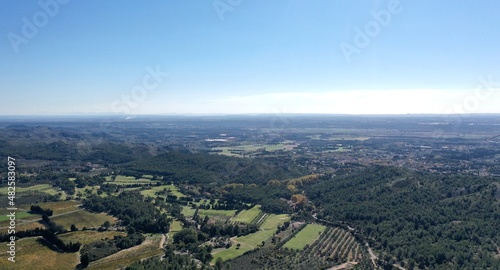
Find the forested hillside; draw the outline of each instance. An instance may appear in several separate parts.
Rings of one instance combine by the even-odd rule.
[[[453,265],[458,269],[476,269],[482,267],[498,270],[500,266],[498,260],[494,261],[492,257],[497,256],[500,240],[500,208],[498,184],[500,179],[463,175],[449,175],[411,172],[401,169],[382,167],[373,167],[348,176],[332,177],[325,177],[319,182],[307,188],[307,194],[319,209],[318,218],[332,221],[345,222],[359,231],[373,246],[391,255],[382,258],[389,261],[397,260],[412,266],[448,269]]]
[[[298,169],[297,167],[290,167],[285,164],[267,162],[262,159],[246,159],[200,153],[193,153],[177,151],[172,151],[157,156],[153,156],[137,161],[133,167],[133,171],[146,174],[154,174],[162,175],[165,180],[194,183],[210,183],[214,182],[223,183],[265,184],[271,179],[284,179],[299,176],[306,174],[305,170]]]

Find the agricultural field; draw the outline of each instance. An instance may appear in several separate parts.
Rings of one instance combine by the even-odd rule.
[[[45,227],[40,218],[40,221],[27,221],[23,220],[23,222],[19,222],[16,226],[17,231],[30,230],[38,228],[45,228]],[[0,224],[0,227],[2,227],[5,225]]]
[[[218,217],[224,217],[229,218],[234,216],[236,212],[236,210],[224,210],[204,209],[200,209],[199,208],[198,213],[201,217],[208,216],[211,218]],[[186,216],[193,216],[195,213],[196,211],[197,210],[189,206],[183,206],[182,214]]]
[[[83,245],[92,242],[108,238],[109,239],[113,239],[114,236],[123,235],[121,236],[126,236],[126,233],[122,232],[114,231],[105,231],[101,232],[93,231],[77,231],[73,232],[70,232],[62,234],[59,234],[59,238],[65,242],[66,244],[70,242],[79,242]]]
[[[79,208],[79,202],[75,201],[58,201],[56,202],[48,202],[37,204],[44,209],[49,209],[53,210],[53,215],[51,218],[52,221],[59,221],[58,224],[61,222],[66,224],[66,221],[61,221],[67,217],[74,220],[74,216],[83,211],[84,210]],[[20,205],[19,210],[23,209],[24,211],[16,211],[17,230],[25,230],[39,228],[44,228],[44,226],[41,222],[37,222],[37,220],[41,220],[41,215],[37,214],[33,214],[29,213],[30,205]],[[8,226],[9,221],[6,219],[5,210],[0,210],[0,227]],[[92,218],[86,216],[88,215],[83,214],[82,218],[87,218],[91,220]],[[64,227],[68,230],[72,223],[70,223],[67,228],[66,226]],[[88,212],[86,212],[89,214],[94,215]]]
[[[31,228],[42,227],[44,225],[34,222],[36,220],[41,219],[41,215],[35,214],[31,214],[29,211],[29,207],[22,206],[24,207],[18,207],[18,211],[16,211],[16,226],[17,230],[20,230],[20,228],[25,229],[25,227]],[[10,212],[6,209],[0,209],[0,228],[3,228],[9,226],[10,220],[7,216]],[[35,226],[31,226],[27,224],[32,224]]]
[[[299,232],[292,238],[288,241],[287,241],[283,247],[293,249],[300,250],[304,249],[305,246],[310,244],[315,241],[326,228],[325,226],[317,224],[308,224]]]
[[[37,204],[44,209],[50,208],[49,209],[53,210],[53,215],[58,215],[81,209],[79,207],[80,203],[76,201],[59,201],[55,202],[49,202]],[[29,210],[29,206],[24,206],[28,208]]]
[[[214,262],[220,257],[224,261],[240,256],[246,252],[252,250],[256,248],[260,245],[262,245],[262,242],[268,240],[276,231],[277,226],[281,225],[285,222],[290,220],[290,216],[286,214],[277,215],[275,214],[267,215],[267,216],[260,227],[260,231],[240,237],[233,237],[232,239],[233,245],[228,249],[216,249],[212,254],[214,257],[212,262]],[[240,246],[238,247],[238,243]]]
[[[114,270],[123,268],[139,260],[151,257],[163,255],[164,251],[159,247],[162,241],[161,235],[153,235],[146,237],[145,241],[140,245],[128,249],[122,250],[116,253],[91,263],[87,269],[92,270]]]
[[[133,176],[117,175],[115,180],[113,181],[116,182],[132,182],[136,180],[137,179]]]
[[[257,205],[252,208],[247,210],[244,210],[239,213],[233,218],[231,219],[233,222],[237,222],[250,223],[261,213],[260,206],[261,205]]]
[[[75,190],[75,194],[84,198],[85,198],[89,195],[93,194],[97,194],[97,191],[101,188],[98,186],[85,186],[84,188],[80,188],[76,187]],[[107,194],[103,193],[102,192],[101,196],[107,196]]]
[[[140,193],[145,196],[156,198],[155,192],[162,191],[165,189],[170,190],[170,192],[168,192],[168,195],[173,195],[178,197],[184,197],[185,195],[181,193],[177,187],[173,185],[163,185],[159,186],[155,186],[150,188],[146,190],[142,190]],[[166,197],[166,193],[162,193],[161,197]]]
[[[338,228],[334,228],[328,227],[319,237],[315,242],[305,248],[303,254],[305,255],[317,257],[326,257],[327,259],[337,263],[341,263],[353,261],[359,261],[363,258],[364,249],[348,231]]]
[[[33,237],[29,238],[24,238],[16,241],[16,254],[15,263],[8,261],[7,245],[3,242],[0,246],[0,269],[23,270],[30,269],[40,269],[63,270],[74,269],[79,262],[79,258],[78,253],[63,253],[54,251],[45,245],[41,237]]]
[[[261,230],[276,230],[276,229],[278,225],[282,225],[285,222],[290,220],[290,216],[287,214],[281,214],[277,215],[275,214],[271,214],[265,219],[265,221],[260,223],[262,224],[260,227]]]
[[[133,176],[117,175],[114,181],[112,180],[112,176],[107,176],[105,177],[106,181],[105,183],[112,183],[118,185],[140,184],[146,185],[149,184],[155,184],[158,182],[153,180],[147,174],[146,177],[137,178]]]
[[[33,217],[31,216],[37,217],[39,215],[36,215],[32,214],[27,211],[18,211],[15,216],[17,220],[18,219],[22,219],[28,217]],[[0,222],[9,220],[10,218],[6,215],[9,214],[6,210],[2,209],[0,212]]]
[[[98,227],[102,225],[105,221],[109,221],[113,225],[116,221],[114,217],[101,213],[91,213],[85,210],[81,209],[67,214],[51,218],[51,220],[57,224],[63,226],[68,231],[73,223],[78,229],[82,229],[83,227],[92,228]]]
[[[182,224],[181,222],[177,220],[173,220],[173,221],[170,225],[170,230],[168,234],[167,235],[167,242],[172,243],[173,241],[173,235],[178,232],[182,230]]]
[[[45,193],[51,195],[57,195],[60,191],[48,184],[38,184],[40,185],[35,185],[27,187],[16,187],[16,193],[33,191],[37,191]],[[4,195],[8,193],[8,187],[4,187],[0,188],[0,195]]]
[[[371,262],[365,249],[358,243],[354,239],[348,231],[338,228],[325,227],[320,225],[308,225],[298,233],[294,239],[298,237],[308,241],[312,244],[305,244],[302,250],[294,248],[290,248],[286,246],[291,240],[286,243],[283,247],[277,248],[261,249],[255,252],[246,254],[235,259],[230,262],[232,268],[237,267],[241,270],[266,269],[287,270],[318,269],[347,269],[344,267],[353,266],[360,263],[365,266],[360,269],[370,269]],[[323,229],[323,232],[318,236],[318,232]],[[308,238],[306,234],[310,234]]]

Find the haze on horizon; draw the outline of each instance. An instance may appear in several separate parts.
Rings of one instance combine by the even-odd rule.
[[[0,115],[129,114],[227,114],[274,113],[371,114],[500,113],[500,30],[497,26],[499,1],[412,1],[408,0],[312,1],[217,0],[196,2],[184,1],[81,1],[55,0],[23,1],[8,0],[0,2],[0,33],[3,37],[0,42]]]

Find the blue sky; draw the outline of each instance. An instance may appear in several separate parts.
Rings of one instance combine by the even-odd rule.
[[[0,115],[31,115],[96,113],[149,114],[326,113],[469,113],[500,112],[500,29],[498,25],[500,2],[493,0],[478,1],[384,0],[334,1],[277,0],[143,1],[51,0],[29,1],[5,0],[0,2]]]

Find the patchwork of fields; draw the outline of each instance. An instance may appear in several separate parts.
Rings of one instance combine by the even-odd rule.
[[[323,265],[329,265],[326,259],[338,262],[353,261],[359,260],[363,255],[363,249],[348,232],[337,228],[329,228],[316,224],[308,224],[284,244],[283,248],[297,251],[294,256],[307,261],[316,256],[322,260]],[[277,215],[262,212],[259,204],[249,209],[238,212],[233,210],[198,209],[198,214],[203,217],[207,216],[211,219],[227,222],[255,224],[259,227],[259,231],[244,236],[231,238],[232,247],[213,249],[213,264],[219,257],[224,261],[233,259],[270,241],[279,226],[290,220],[290,216],[286,214]],[[106,238],[110,239],[118,235],[127,235],[123,232],[109,231],[100,232],[94,231],[81,231],[83,227],[94,228],[101,226],[106,220],[112,224],[116,223],[116,219],[103,213],[92,213],[80,208],[80,201],[66,201],[48,202],[37,204],[44,208],[53,210],[52,221],[68,230],[73,223],[80,230],[61,234],[59,238],[66,243],[75,242],[86,244]],[[26,269],[27,265],[44,265],[39,269],[71,269],[79,263],[79,256],[75,253],[60,253],[53,250],[39,237],[22,239],[18,241],[18,261],[12,269]],[[157,235],[149,236],[145,242],[139,246],[124,250],[91,263],[88,269],[114,269],[125,266],[140,259],[160,255],[164,252],[158,246],[164,242],[171,243],[174,234],[182,229],[182,223],[174,219],[169,233],[165,236]],[[30,205],[22,205],[17,213],[19,228],[30,229],[38,227],[43,228],[44,224],[39,221],[42,216],[28,212]],[[143,196],[154,198],[158,196],[165,198],[169,195],[174,195],[178,197],[185,197],[176,186],[171,185],[152,186],[140,191]],[[137,179],[133,177],[118,175],[113,183],[109,177],[107,183],[126,185],[139,183],[146,185],[156,183],[147,176]],[[48,194],[58,194],[50,185],[44,184],[25,188],[18,188],[23,192],[34,190],[44,192]],[[6,269],[6,246],[2,245],[0,249],[1,254],[0,269]],[[77,188],[77,192],[95,194],[99,187]],[[190,206],[183,206],[182,213],[186,216],[193,216],[196,210]],[[4,210],[0,210],[0,225],[8,224]],[[197,206],[208,203],[208,201],[192,203]],[[92,192],[85,192],[88,188]],[[4,187],[0,193],[5,191]]]
[[[260,227],[260,231],[240,237],[236,237],[232,238],[233,245],[228,249],[220,249],[214,250],[213,254],[214,258],[213,258],[212,262],[214,262],[220,257],[223,261],[237,257],[248,251],[252,250],[262,244],[262,242],[268,240],[275,232],[278,225],[281,225],[285,222],[290,220],[290,216],[286,214],[277,215],[273,214],[267,216],[267,217]],[[240,245],[238,248],[238,244]]]

